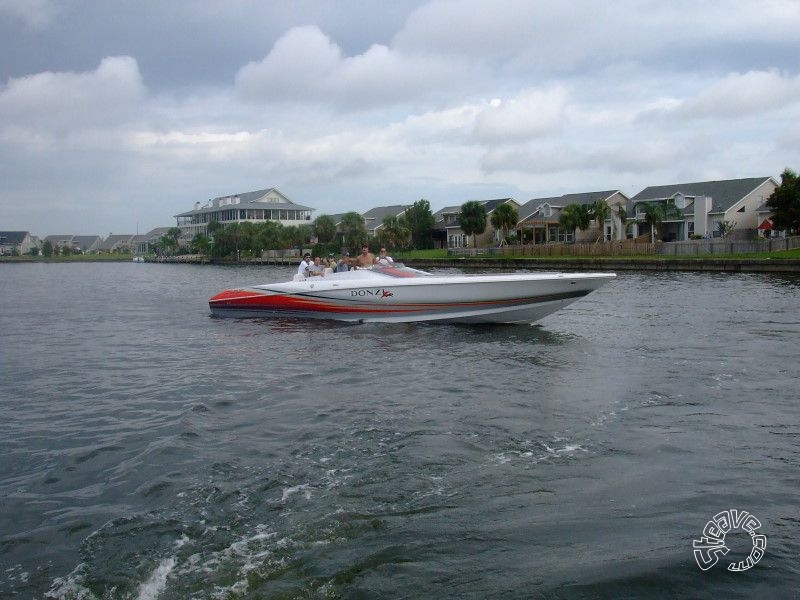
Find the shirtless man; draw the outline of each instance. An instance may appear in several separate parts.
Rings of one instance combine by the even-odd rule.
[[[375,259],[374,255],[370,253],[367,245],[362,245],[361,252],[355,259],[356,264],[358,268],[364,268],[371,267],[373,264]]]

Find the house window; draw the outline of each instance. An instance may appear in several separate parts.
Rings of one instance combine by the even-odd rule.
[[[736,211],[739,213],[743,213],[745,212],[745,208],[743,205],[741,208]]]

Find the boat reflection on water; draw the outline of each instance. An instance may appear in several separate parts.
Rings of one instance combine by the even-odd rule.
[[[614,278],[615,273],[531,273],[464,275],[435,275],[396,263],[391,266],[375,267],[311,277],[296,275],[292,281],[225,290],[208,300],[212,315],[225,317],[322,319],[363,323],[370,322],[393,323],[417,322],[464,323],[532,323],[580,299]]]

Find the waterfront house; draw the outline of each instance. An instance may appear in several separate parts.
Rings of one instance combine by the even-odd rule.
[[[624,239],[625,235],[618,212],[620,206],[625,206],[630,199],[620,190],[607,190],[590,192],[572,193],[556,197],[534,198],[523,204],[519,211],[520,220],[517,225],[519,238],[524,241],[536,244],[562,242],[594,242],[600,240]],[[590,206],[599,201],[605,201],[610,211],[602,224],[593,219],[587,231],[567,231],[560,226],[559,217],[565,207],[573,204]]]
[[[30,253],[32,249],[37,247],[37,243],[36,238],[27,231],[0,231],[0,255],[21,255]]]
[[[376,236],[383,227],[383,220],[387,217],[401,217],[409,207],[409,205],[393,205],[391,206],[375,207],[362,214],[367,232],[368,238],[372,238]]]
[[[658,203],[662,205],[666,216],[658,227],[657,237],[665,241],[682,241],[697,237],[706,238],[721,236],[720,223],[727,222],[733,224],[732,236],[738,238],[755,237],[763,221],[763,205],[779,184],[772,176],[740,179],[687,183],[647,187],[632,198],[627,207],[628,215],[633,218],[633,235],[650,234],[649,229],[644,222],[644,208],[646,204]]]
[[[141,255],[149,253],[154,251],[156,242],[166,235],[171,228],[169,227],[158,227],[160,228],[155,228],[146,233],[133,236],[130,241],[131,249],[135,254]]]
[[[460,227],[459,220],[462,205],[445,207],[434,213],[434,232],[446,238],[448,248],[465,248],[471,245],[471,236],[467,236]],[[500,243],[501,232],[495,230],[491,223],[491,213],[502,204],[510,204],[515,210],[520,211],[520,204],[514,199],[509,197],[489,200],[478,200],[483,206],[486,213],[486,228],[484,232],[475,236],[475,247],[480,248]]]
[[[85,254],[95,253],[99,250],[102,240],[100,236],[96,235],[79,235],[72,237],[71,244],[73,252]]]
[[[134,243],[134,234],[110,234],[106,239],[102,241],[98,250],[101,252],[110,253],[116,253],[120,252],[125,253],[132,251]]]
[[[67,247],[72,248],[72,240],[75,235],[67,234],[55,234],[46,236],[43,243],[47,243],[49,242],[54,251],[60,252],[60,248]]]
[[[202,204],[197,201],[193,210],[176,215],[177,225],[181,230],[181,242],[187,244],[198,234],[208,235],[207,227],[210,222],[215,221],[222,225],[228,225],[233,223],[274,221],[286,226],[311,225],[311,216],[314,209],[306,206],[296,204],[275,188],[267,189],[214,198]]]

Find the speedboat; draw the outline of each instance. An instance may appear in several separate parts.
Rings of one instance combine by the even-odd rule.
[[[615,277],[615,273],[556,273],[466,274],[448,275],[432,274],[396,263],[391,266],[377,266],[316,276],[295,275],[293,281],[259,285],[222,291],[209,299],[212,315],[234,317],[326,319],[353,322],[369,322],[516,323],[532,323],[572,303],[600,287]]]

